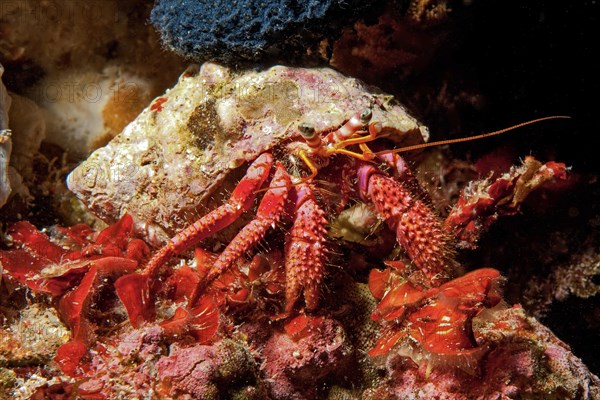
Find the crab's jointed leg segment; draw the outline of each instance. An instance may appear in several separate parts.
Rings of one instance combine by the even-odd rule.
[[[315,310],[318,304],[320,285],[324,275],[324,246],[327,232],[326,227],[327,221],[324,217],[325,213],[320,207],[317,202],[312,188],[306,184],[301,184],[296,189],[296,197],[294,223],[287,239],[285,257],[286,279],[286,312],[290,312],[303,291],[307,310]]]
[[[441,221],[430,208],[422,201],[418,199],[400,183],[384,175],[372,165],[366,164],[360,166],[358,175],[359,181],[359,190],[362,197],[374,204],[377,213],[387,220],[390,227],[395,230],[397,242],[403,247],[409,257],[425,277],[423,284],[430,287],[438,286],[450,278],[454,271],[455,267],[452,256],[449,236],[444,232]]]
[[[299,183],[305,183],[310,181],[317,175],[318,171],[318,169],[314,163],[310,159],[305,151],[301,150],[299,151],[298,151],[297,155],[305,164],[309,169],[311,172],[311,174],[301,179]]]
[[[254,201],[256,194],[268,176],[273,162],[272,154],[264,153],[257,158],[249,167],[246,174],[238,184],[227,202],[203,217],[176,235],[162,248],[155,254],[146,267],[144,273],[151,275],[174,255],[182,252],[207,237],[221,230],[232,223],[251,207]]]
[[[405,159],[398,154],[390,153],[387,153],[376,156],[382,160],[391,168],[395,171],[394,178],[404,186],[408,187],[415,196],[423,200],[425,199],[430,200],[430,196],[424,188],[420,184],[410,168],[409,167]]]
[[[208,285],[217,278],[248,250],[259,241],[263,238],[269,228],[274,228],[279,221],[283,212],[291,183],[290,177],[286,171],[282,164],[278,163],[274,176],[271,182],[270,187],[261,200],[255,219],[248,223],[232,240],[218,258],[206,277],[204,284]]]

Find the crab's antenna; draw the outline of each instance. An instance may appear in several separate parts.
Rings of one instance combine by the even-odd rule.
[[[466,142],[490,137],[502,134],[506,132],[543,121],[555,119],[567,119],[572,118],[569,116],[548,116],[524,122],[505,128],[495,131],[468,137],[444,140],[414,145],[396,149],[379,151],[374,153],[376,155],[381,155],[385,154],[406,152],[430,147],[444,145]]]

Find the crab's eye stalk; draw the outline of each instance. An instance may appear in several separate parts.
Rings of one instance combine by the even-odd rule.
[[[298,127],[300,135],[304,138],[304,139],[309,140],[314,138],[316,134],[315,128],[310,124],[306,123],[300,123]]]
[[[317,134],[313,125],[306,123],[301,123],[298,127],[298,131],[308,146],[313,152],[317,152],[321,150],[323,146],[322,139],[321,141],[321,136]]]
[[[366,124],[369,122],[372,116],[372,111],[370,108],[366,108],[360,113],[360,117],[361,123]]]

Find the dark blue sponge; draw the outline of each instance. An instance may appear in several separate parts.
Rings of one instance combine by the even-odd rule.
[[[272,0],[268,1],[250,0],[157,0],[151,14],[151,21],[160,32],[164,43],[179,54],[199,61],[212,60],[228,63],[244,60],[257,60],[269,54],[278,54],[287,49],[311,43],[357,18],[373,2],[365,0]]]

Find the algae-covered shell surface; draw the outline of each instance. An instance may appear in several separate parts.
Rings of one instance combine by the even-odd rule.
[[[388,95],[367,87],[359,81],[327,68],[311,69],[276,66],[263,71],[251,71],[238,74],[217,64],[207,63],[199,67],[190,67],[180,78],[176,85],[154,101],[120,134],[104,147],[97,150],[68,176],[68,186],[94,213],[111,223],[127,212],[135,218],[137,230],[156,244],[193,221],[205,211],[207,201],[232,171],[278,145],[296,138],[298,123],[311,123],[318,132],[336,129],[358,111],[368,108],[373,110],[373,119],[381,123],[385,134],[397,142],[428,140],[428,130]]]

